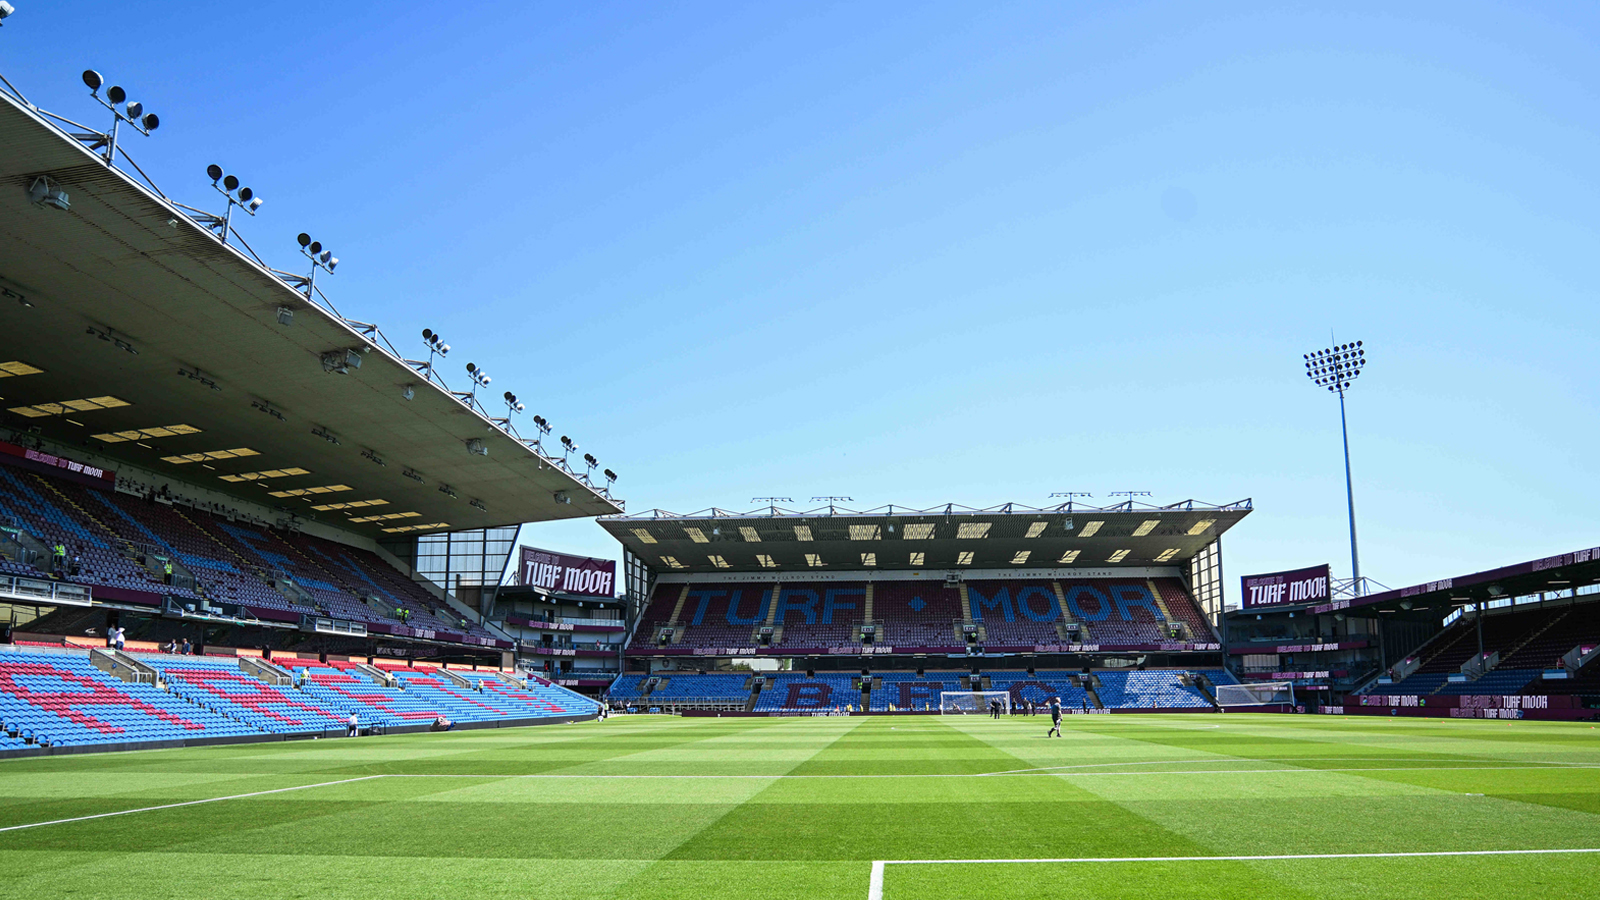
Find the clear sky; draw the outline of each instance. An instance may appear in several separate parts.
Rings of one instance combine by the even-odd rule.
[[[855,506],[1044,503],[1051,491],[1151,490],[1154,501],[1254,499],[1256,512],[1224,539],[1227,576],[1331,561],[1341,577],[1349,568],[1337,402],[1304,378],[1301,354],[1338,339],[1363,339],[1371,361],[1349,399],[1363,573],[1392,587],[1600,544],[1597,411],[1600,11],[1587,4],[987,4],[215,3],[14,2],[19,10],[0,31],[0,70],[43,107],[97,122],[77,73],[92,65],[163,117],[160,132],[130,149],[175,200],[209,205],[208,162],[238,173],[267,203],[241,230],[273,263],[290,265],[299,230],[322,238],[344,261],[326,289],[348,316],[378,323],[407,350],[432,326],[454,345],[452,367],[474,360],[615,471],[630,510],[750,509],[753,496],[851,495]],[[599,556],[618,553],[603,531],[587,520],[526,530],[526,541]]]

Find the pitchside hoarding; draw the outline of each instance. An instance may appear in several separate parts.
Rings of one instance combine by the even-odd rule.
[[[1242,604],[1245,609],[1267,606],[1326,602],[1330,597],[1330,565],[1323,565],[1296,570],[1242,577]]]
[[[518,582],[525,586],[537,587],[560,593],[606,598],[614,597],[616,561],[570,555],[524,546],[520,550],[520,562],[518,570]]]

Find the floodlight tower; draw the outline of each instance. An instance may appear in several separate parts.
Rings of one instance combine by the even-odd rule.
[[[1345,403],[1345,394],[1359,375],[1365,363],[1362,341],[1331,346],[1303,355],[1307,378],[1339,396],[1346,481],[1352,567],[1352,585],[1356,596],[1364,596],[1364,584],[1360,576],[1359,562]]]
[[[125,123],[147,137],[159,127],[160,119],[153,113],[146,113],[142,103],[127,100],[127,91],[120,86],[114,85],[108,88],[104,97],[98,93],[105,82],[100,73],[94,70],[85,70],[82,74],[83,83],[91,90],[91,95],[115,115],[110,132],[90,132],[73,135],[78,139],[91,141],[91,149],[103,149],[102,157],[108,165],[114,162],[120,126]]]

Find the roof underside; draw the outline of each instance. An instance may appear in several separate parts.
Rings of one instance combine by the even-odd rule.
[[[0,363],[19,361],[43,371],[0,379],[0,415],[5,423],[187,481],[373,537],[392,529],[421,525],[461,529],[614,513],[621,509],[414,371],[404,361],[305,297],[8,96],[0,95],[0,286],[27,296],[32,307],[0,297]],[[32,205],[26,191],[38,174],[46,174],[70,195],[69,211]],[[322,354],[348,348],[365,350],[361,366],[342,376],[323,371]],[[29,415],[20,408],[108,396],[126,404],[107,409],[84,403],[62,412]],[[197,431],[107,442],[94,436],[176,425]],[[162,458],[242,449],[249,454],[176,463]],[[312,510],[312,506],[383,500],[346,510]],[[226,481],[222,476],[284,471],[252,481]],[[468,453],[467,440],[482,439],[488,456]],[[278,324],[280,306],[294,310],[292,326]],[[216,390],[179,372],[199,372]],[[89,330],[112,331],[114,340],[103,340]],[[392,514],[366,523],[349,519]]]
[[[658,572],[724,572],[1035,568],[1182,565],[1251,511],[1247,502],[1219,507],[1184,504],[1166,507],[1022,511],[1013,505],[992,510],[964,510],[953,506],[925,512],[863,513],[824,510],[815,513],[717,514],[685,517],[613,516],[599,522],[630,551]]]

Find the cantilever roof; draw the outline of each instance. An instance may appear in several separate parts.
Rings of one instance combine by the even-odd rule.
[[[1162,506],[1128,502],[1103,508],[1073,504],[1039,509],[1014,503],[982,509],[951,504],[924,510],[892,506],[860,511],[831,506],[803,512],[775,507],[744,513],[712,509],[686,516],[654,509],[644,514],[601,517],[600,524],[634,554],[658,572],[721,573],[771,571],[813,571],[822,572],[924,569],[1093,568],[1116,566],[1182,565],[1251,511],[1250,500],[1218,505],[1190,501]]]
[[[109,165],[24,103],[0,90],[0,310],[0,363],[19,361],[43,371],[0,378],[0,422],[187,481],[374,537],[410,526],[447,524],[458,529],[621,512],[621,505],[530,448],[453,395],[420,376],[371,329],[358,328],[308,300],[267,268],[219,240],[162,196]],[[71,198],[67,212],[30,203],[27,187],[43,173]],[[362,365],[341,376],[324,371],[323,353],[360,350]],[[467,441],[481,439],[488,455],[469,454]],[[293,310],[292,325],[278,324],[278,308]],[[336,510],[342,501],[384,501]],[[77,402],[110,397],[123,404]]]

